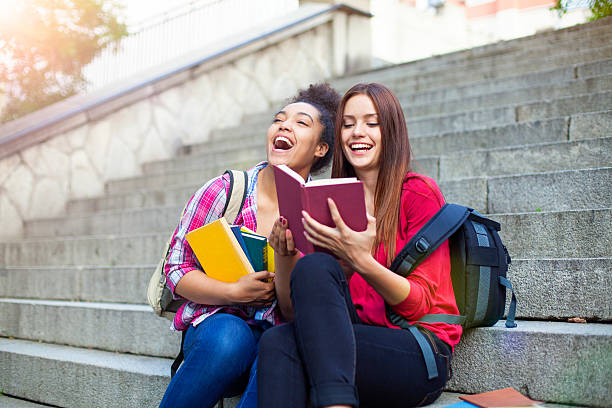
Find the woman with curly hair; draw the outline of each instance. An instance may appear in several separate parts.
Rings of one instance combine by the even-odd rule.
[[[178,311],[172,324],[172,330],[186,331],[183,344],[184,361],[170,383],[159,407],[211,407],[222,398],[242,394],[238,408],[257,407],[256,363],[259,338],[265,330],[280,323],[282,319],[276,299],[274,274],[267,271],[258,271],[243,277],[235,283],[225,283],[208,277],[199,264],[185,237],[187,233],[221,217],[228,197],[229,176],[225,175],[211,180],[198,190],[190,200],[173,236],[165,270],[168,285],[176,299],[187,299]],[[267,133],[267,160],[256,165],[247,171],[248,180],[244,204],[233,224],[244,226],[261,235],[268,236],[279,213],[272,165],[285,164],[307,179],[311,173],[320,171],[328,165],[332,156],[335,116],[340,97],[328,84],[317,84],[299,92],[290,102],[275,114]],[[277,287],[280,294],[288,291]]]

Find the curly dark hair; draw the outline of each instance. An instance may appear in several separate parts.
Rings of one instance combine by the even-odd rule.
[[[334,141],[334,133],[335,135],[334,125],[337,111],[341,97],[328,83],[320,83],[316,84],[312,84],[306,89],[299,90],[297,95],[290,100],[289,103],[305,102],[315,107],[320,112],[320,121],[323,126],[323,130],[319,138],[329,146],[328,150],[324,156],[315,161],[311,169],[311,173],[316,174],[322,172],[330,163],[333,155]]]

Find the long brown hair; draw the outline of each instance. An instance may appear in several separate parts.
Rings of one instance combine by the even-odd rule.
[[[341,100],[336,117],[334,153],[332,168],[332,177],[351,177],[356,175],[353,166],[349,163],[344,154],[341,136],[344,110],[348,100],[356,95],[362,94],[368,96],[372,101],[378,115],[378,122],[380,127],[382,147],[379,159],[379,170],[374,201],[376,224],[376,237],[372,250],[373,254],[382,242],[387,254],[387,267],[391,262],[396,252],[396,237],[400,212],[402,186],[406,175],[410,168],[411,152],[406,123],[404,115],[397,97],[386,87],[377,83],[360,83],[348,90]]]

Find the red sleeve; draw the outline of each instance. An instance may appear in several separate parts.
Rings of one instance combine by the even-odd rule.
[[[398,304],[392,306],[393,310],[400,315],[411,321],[417,320],[422,316],[429,313],[433,306],[439,303],[438,292],[440,285],[447,286],[441,281],[450,277],[450,260],[448,243],[445,242],[420,264],[407,279],[411,285],[410,292],[407,298]],[[405,183],[402,195],[402,205],[399,230],[396,250],[399,252],[403,247],[434,214],[441,208],[444,203],[443,197],[434,181],[428,178],[414,177]]]

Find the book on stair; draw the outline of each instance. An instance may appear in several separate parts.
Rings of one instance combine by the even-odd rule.
[[[186,238],[204,271],[208,276],[223,282],[235,282],[243,276],[255,271],[250,261],[224,217],[219,219],[187,233]]]
[[[307,182],[296,172],[285,165],[274,166],[275,181],[280,215],[288,219],[288,226],[292,233],[296,248],[305,254],[317,251],[330,253],[326,249],[314,246],[305,238],[301,210],[305,211],[318,222],[331,227],[335,227],[328,205],[327,198],[333,199],[344,222],[352,229],[356,231],[366,230],[367,222],[363,184],[356,177],[314,180]]]

